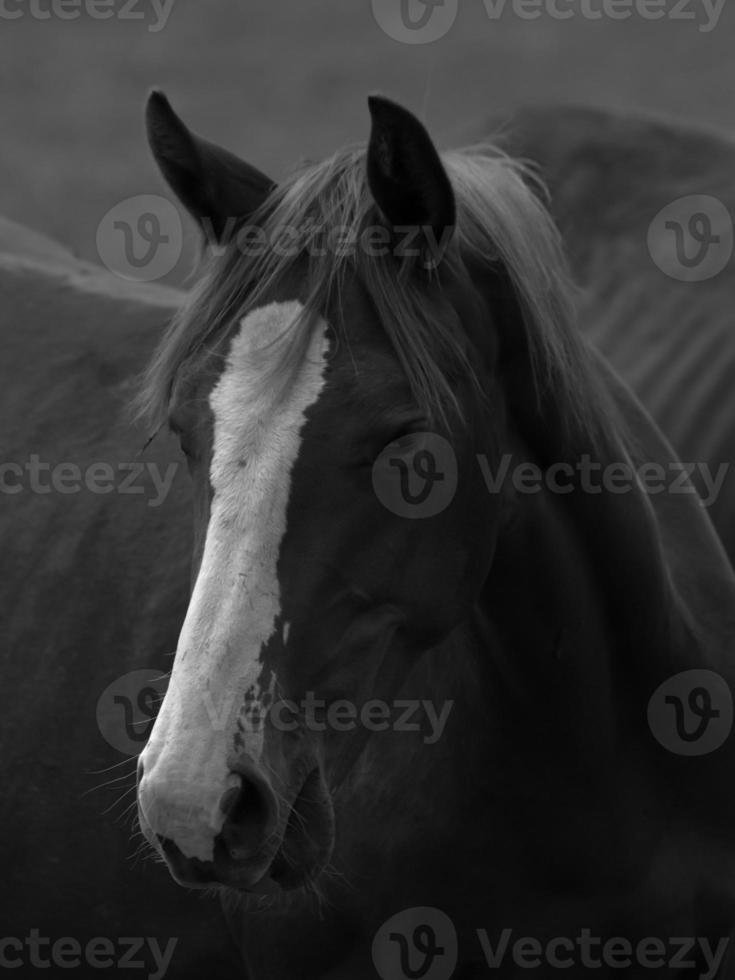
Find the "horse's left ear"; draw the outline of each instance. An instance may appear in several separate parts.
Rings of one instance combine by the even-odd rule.
[[[408,110],[385,98],[374,95],[367,100],[373,121],[367,154],[367,171],[369,187],[376,203],[389,223],[395,227],[401,226],[431,228],[436,241],[442,241],[455,224],[456,210],[454,193],[448,176],[436,148],[423,124]]]
[[[199,223],[205,234],[213,233],[217,241],[221,241],[234,222],[249,218],[276,186],[268,177],[230,152],[192,133],[173,110],[165,95],[159,91],[152,91],[146,107],[146,124],[148,139],[154,157],[164,177],[181,202]]]

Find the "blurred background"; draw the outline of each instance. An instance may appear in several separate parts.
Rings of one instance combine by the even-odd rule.
[[[626,20],[626,0],[556,0],[556,10],[575,12],[566,20],[553,16],[540,0],[539,16],[529,20],[501,0],[444,0],[443,10],[414,0],[15,0],[4,0],[0,22],[0,112],[3,139],[0,160],[0,213],[59,239],[79,256],[97,262],[96,231],[102,217],[118,202],[134,195],[167,193],[147,152],[141,111],[149,88],[160,85],[191,128],[237,152],[276,178],[305,158],[317,158],[348,142],[367,137],[366,94],[375,89],[401,100],[421,116],[443,146],[482,134],[484,118],[525,103],[591,103],[658,112],[735,131],[733,112],[735,9],[718,9],[718,0],[642,0],[649,12],[664,9],[663,19],[646,20],[629,0]],[[444,35],[430,43],[421,43],[400,25],[434,15],[454,20]],[[183,282],[191,263],[196,233],[187,225],[187,248],[167,281]],[[591,11],[609,11],[596,20],[582,14],[585,2]],[[98,13],[115,13],[108,19],[95,19],[88,8],[96,3]]]

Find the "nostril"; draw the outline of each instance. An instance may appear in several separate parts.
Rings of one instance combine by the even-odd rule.
[[[228,816],[231,821],[241,826],[264,823],[267,817],[267,806],[264,798],[252,782],[245,780],[232,803]]]
[[[274,820],[273,804],[268,790],[251,780],[240,776],[240,786],[231,788],[223,796],[220,802],[220,807],[226,818],[220,834],[221,838],[233,860],[244,860],[254,855],[261,848]]]
[[[144,775],[144,764],[142,758],[143,757],[139,757],[137,763],[137,781],[139,785]]]

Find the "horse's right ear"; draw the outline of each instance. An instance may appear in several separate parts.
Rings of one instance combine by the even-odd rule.
[[[190,131],[176,114],[162,91],[153,91],[149,97],[146,109],[146,125],[148,140],[154,157],[163,175],[176,196],[198,222],[205,235],[214,235],[218,243],[237,223],[253,214],[275,187],[274,183],[263,174],[231,153],[203,139]]]

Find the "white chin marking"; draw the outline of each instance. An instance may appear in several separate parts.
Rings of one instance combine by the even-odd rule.
[[[275,678],[263,675],[261,651],[274,632],[281,608],[277,568],[280,546],[285,533],[292,470],[299,454],[306,410],[316,402],[323,388],[328,344],[324,320],[316,324],[304,357],[280,402],[271,387],[261,384],[269,356],[278,356],[278,344],[267,354],[252,355],[276,339],[304,310],[297,301],[260,307],[243,319],[229,351],[223,371],[208,400],[214,417],[213,452],[210,474],[213,496],[202,562],[180,637],[169,687],[145,754],[145,774],[140,789],[141,808],[153,831],[173,839],[187,857],[212,860],[214,839],[224,821],[218,805],[229,784],[236,733],[241,732],[241,747],[257,765],[262,751],[262,734],[257,723],[273,692]]]

